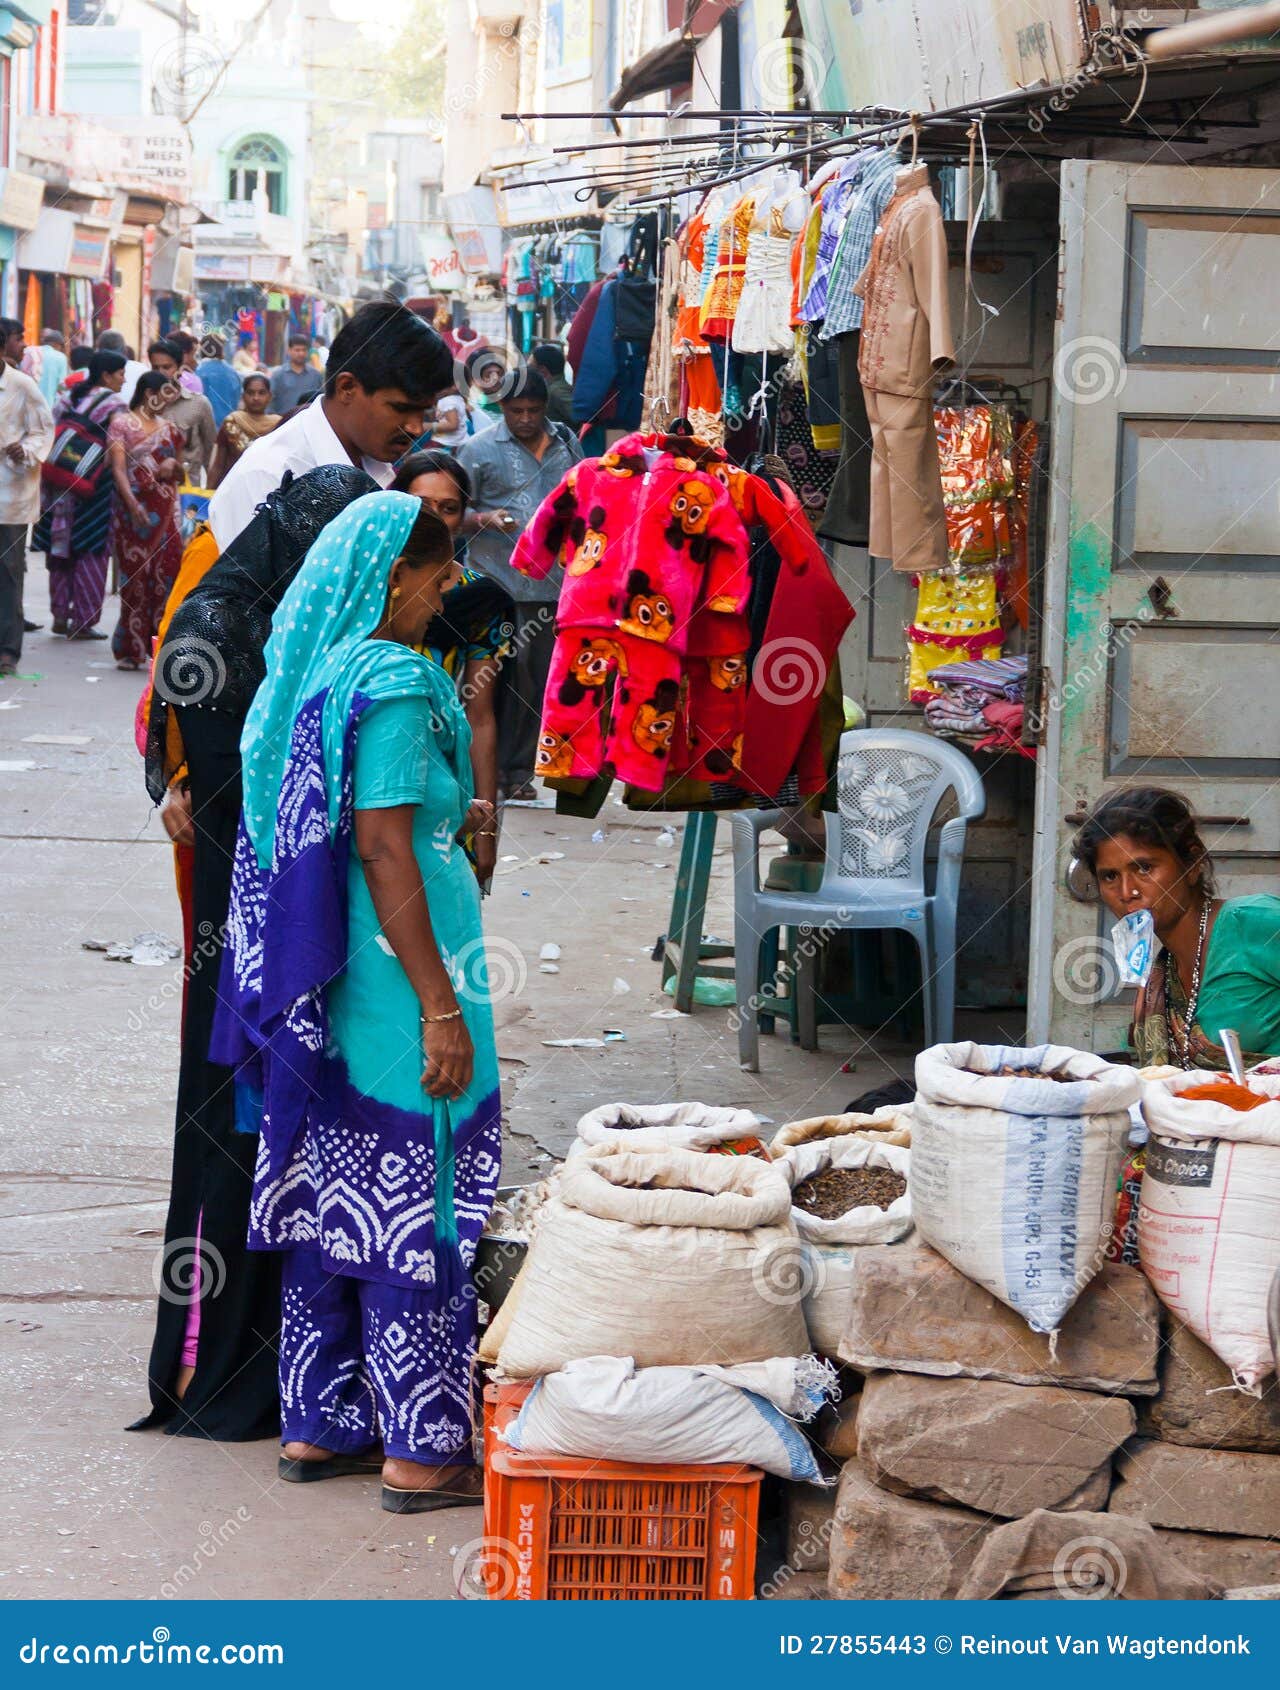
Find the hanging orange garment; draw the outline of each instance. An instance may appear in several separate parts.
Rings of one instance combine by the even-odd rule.
[[[29,274],[24,307],[23,325],[25,342],[31,346],[39,346],[42,327],[41,292],[39,283],[35,274]]]
[[[220,552],[210,527],[201,525],[183,550],[180,569],[165,605],[155,639],[151,673],[139,704],[136,717],[136,738],[140,754],[146,755],[147,733],[155,674],[155,664],[165,644],[169,627],[175,612],[217,561]],[[175,713],[171,708],[166,716],[165,779],[170,787],[185,774],[185,753]]]
[[[745,195],[734,203],[721,223],[715,271],[701,309],[700,326],[704,338],[725,341],[730,337],[744,282],[747,251],[755,207],[755,196]]]
[[[700,324],[701,307],[700,286],[706,251],[706,241],[710,225],[704,213],[699,210],[690,220],[684,233],[681,271],[673,337],[673,349],[677,356],[709,351]]]

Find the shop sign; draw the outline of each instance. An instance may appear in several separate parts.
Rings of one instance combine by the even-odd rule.
[[[196,259],[196,279],[203,281],[248,281],[250,277],[250,260],[248,256],[208,253],[198,253]]]
[[[502,256],[496,196],[491,187],[474,187],[463,192],[443,196],[443,208],[463,269],[468,275],[496,274],[501,270]]]
[[[563,163],[532,164],[517,173],[500,178],[498,193],[500,223],[505,227],[560,221],[597,212],[594,193],[579,201],[575,192],[586,185],[582,182],[583,166],[582,161],[569,160]],[[555,177],[575,178],[560,184]]]
[[[17,131],[17,152],[34,162],[55,165],[67,179],[83,179],[95,182],[112,181],[118,177],[122,160],[120,139],[111,131],[71,114],[26,114],[19,119]]]
[[[70,276],[97,280],[102,277],[110,232],[109,228],[90,225],[76,221],[72,234],[71,244],[65,272]]]
[[[590,77],[592,69],[592,36],[593,14],[592,0],[546,0],[544,16],[544,60],[545,80],[550,87]]]
[[[36,227],[43,203],[45,183],[41,177],[10,169],[0,170],[0,224],[15,229],[30,231]]]
[[[849,0],[838,8],[825,0],[799,0],[805,38],[800,62],[814,104],[854,108],[882,105],[905,111],[928,111],[994,97],[1037,85],[1052,86],[1069,79],[1089,55],[1078,0]]]
[[[180,201],[190,198],[192,174],[190,141],[180,121],[173,117],[153,116],[144,118],[108,120],[111,129],[118,134],[123,156],[120,179],[125,185]]]
[[[457,291],[463,287],[466,279],[461,258],[457,248],[446,236],[436,233],[421,233],[419,239],[424,267],[432,291],[441,292]]]

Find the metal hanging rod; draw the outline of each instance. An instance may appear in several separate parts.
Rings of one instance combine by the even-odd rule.
[[[525,122],[551,120],[585,121],[592,120],[612,121],[620,118],[725,121],[752,119],[762,123],[772,120],[800,124],[816,122],[853,121],[866,117],[877,118],[886,117],[906,121],[911,114],[898,108],[874,106],[855,109],[804,111],[774,109],[766,110],[727,109],[693,110],[682,109],[649,111],[511,112],[500,114],[503,122]],[[921,112],[922,118],[938,114]],[[1055,90],[1047,88],[1046,97]],[[1015,97],[1024,97],[1020,91]]]
[[[665,149],[687,148],[703,144],[731,145],[736,138],[744,143],[763,141],[776,134],[799,126],[793,125],[769,125],[738,132],[736,136],[727,134],[722,130],[704,131],[694,135],[665,135],[627,138],[619,137],[611,141],[556,146],[551,149],[553,155],[573,154],[605,150],[624,150],[646,147]]]

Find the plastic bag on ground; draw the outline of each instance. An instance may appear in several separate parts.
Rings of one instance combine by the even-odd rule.
[[[529,1453],[660,1464],[748,1464],[790,1480],[826,1484],[809,1438],[795,1422],[811,1420],[826,1399],[840,1395],[834,1368],[811,1355],[771,1359],[741,1366],[637,1368],[632,1357],[597,1356],[570,1361],[563,1369],[538,1380],[516,1419],[499,1435],[510,1447]]]
[[[1114,1224],[1117,1184],[1129,1137],[1129,1109],[1142,1090],[1136,1071],[1063,1046],[1018,1048],[961,1043],[933,1047],[917,1056],[911,1171],[912,1212],[919,1234],[957,1268],[1021,1315],[1034,1332],[1051,1334],[1103,1263]],[[1002,1068],[1036,1070],[1030,1077],[998,1072]]]
[[[1145,1085],[1142,1112],[1152,1135],[1146,1147],[1137,1229],[1139,1262],[1162,1302],[1204,1341],[1231,1371],[1238,1388],[1256,1396],[1274,1367],[1267,1317],[1268,1291],[1280,1267],[1280,1077],[1250,1074],[1249,1089],[1273,1100],[1241,1112],[1209,1099],[1184,1098],[1179,1094],[1212,1081],[1212,1074],[1188,1071]]]
[[[792,1275],[798,1245],[790,1218],[790,1187],[772,1165],[754,1158],[713,1156],[685,1150],[629,1151],[606,1146],[571,1158],[564,1167],[559,1198],[544,1210],[521,1277],[520,1296],[497,1360],[509,1379],[552,1373],[576,1357],[632,1355],[639,1367],[738,1363],[806,1353],[809,1347]]]

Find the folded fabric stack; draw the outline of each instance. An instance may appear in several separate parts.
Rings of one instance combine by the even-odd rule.
[[[930,674],[930,684],[939,690],[925,704],[925,719],[932,731],[966,741],[975,749],[1013,749],[1032,759],[1036,752],[1021,743],[1027,664],[1025,655],[961,662],[935,667]]]

